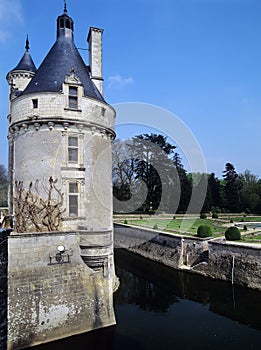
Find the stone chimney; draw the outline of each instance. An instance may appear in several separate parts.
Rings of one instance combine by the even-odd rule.
[[[91,73],[91,78],[100,92],[103,97],[103,87],[102,66],[102,39],[103,29],[96,28],[91,26],[88,34],[87,41],[89,45],[89,62]]]

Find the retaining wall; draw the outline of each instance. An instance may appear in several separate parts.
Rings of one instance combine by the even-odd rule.
[[[236,284],[256,289],[261,290],[261,245],[229,242],[221,239],[201,239],[201,238],[178,235],[121,224],[115,224],[114,229],[115,235],[114,240],[115,244],[115,248],[122,248],[150,259],[164,264],[177,269],[184,269],[191,272],[201,274],[212,278],[230,281]]]

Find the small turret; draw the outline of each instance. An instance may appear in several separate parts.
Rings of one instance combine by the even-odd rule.
[[[6,78],[8,82],[9,86],[9,102],[10,102],[15,98],[21,94],[29,83],[37,70],[34,63],[29,51],[30,50],[29,43],[28,35],[27,35],[25,48],[25,52],[21,59],[15,68],[14,68],[7,74]],[[9,104],[9,113],[10,111],[10,103]]]

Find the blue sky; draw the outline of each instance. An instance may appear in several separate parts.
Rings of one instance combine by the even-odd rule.
[[[127,102],[142,102],[156,105],[175,113],[190,129],[201,146],[206,160],[208,173],[215,172],[220,178],[226,162],[231,162],[239,173],[249,169],[261,178],[260,150],[261,146],[261,0],[98,0],[94,1],[78,0],[68,0],[68,10],[75,23],[75,37],[76,47],[87,49],[86,38],[90,26],[104,28],[104,57],[105,99],[112,104]],[[32,56],[36,65],[39,65],[55,41],[57,16],[61,14],[63,9],[63,0],[0,0],[0,164],[7,164],[7,110],[8,88],[5,78],[7,72],[14,68],[24,53],[25,37],[29,35]],[[125,136],[135,132],[132,127],[131,131],[120,131],[119,136]],[[88,51],[80,50],[87,63]]]

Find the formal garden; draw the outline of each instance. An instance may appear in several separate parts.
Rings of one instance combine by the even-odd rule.
[[[256,243],[261,243],[261,216],[248,216],[244,214],[218,215],[213,214],[211,215],[201,214],[200,216],[192,215],[142,215],[114,215],[114,222],[152,229],[172,233],[184,235],[195,236],[205,238],[207,237],[212,238],[225,238],[229,240],[237,240],[241,242]]]

